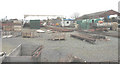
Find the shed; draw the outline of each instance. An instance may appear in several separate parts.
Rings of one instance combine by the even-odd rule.
[[[112,10],[108,10],[106,11],[102,11],[89,14],[86,14],[76,19],[77,20],[86,19],[90,19],[103,18],[101,17],[106,18],[107,18],[111,15],[120,15],[120,13],[116,11]]]
[[[40,29],[40,20],[30,20],[30,28],[33,29]]]
[[[78,26],[78,29],[83,29],[81,30],[85,29],[85,30],[93,28],[92,25],[94,23],[98,23],[98,21],[103,21],[103,19],[86,19],[82,20],[78,20],[77,22]]]
[[[74,22],[74,20],[72,19],[63,19],[61,22],[61,26],[64,27],[72,26]]]

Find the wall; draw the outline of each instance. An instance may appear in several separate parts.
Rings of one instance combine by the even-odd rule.
[[[4,62],[40,62],[41,58],[41,54],[39,57],[34,57],[32,56],[32,52],[34,52],[34,49],[35,51],[37,47],[38,49],[39,45],[31,44],[32,45],[28,44],[21,44],[23,45],[20,44],[19,46],[14,49],[11,53],[7,55],[3,61]]]
[[[22,56],[31,56],[33,51],[37,49],[35,48],[38,48],[39,45],[37,45],[33,44],[35,45],[25,44],[23,46],[22,44],[22,49],[21,53],[22,51]]]
[[[30,59],[33,57],[29,56],[15,56],[17,57],[11,56],[13,57],[7,56],[5,60],[2,62],[33,62],[33,59]]]
[[[12,52],[7,55],[10,56],[21,56],[21,44],[14,49],[13,50]]]

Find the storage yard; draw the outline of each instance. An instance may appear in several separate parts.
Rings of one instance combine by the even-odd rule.
[[[94,16],[93,14],[89,14],[88,16],[94,18],[92,19],[84,19],[83,16],[76,19],[68,19],[58,18],[57,16],[57,19],[41,20],[35,19],[37,20],[23,20],[25,21],[15,19],[11,20],[4,21],[2,27],[2,51],[6,53],[5,60],[4,58],[3,62],[117,62],[118,60],[118,40],[120,36],[118,32],[119,32],[118,21],[120,19],[118,19],[114,21],[111,18],[107,20],[103,18],[101,20],[101,16],[102,18],[104,14],[108,15],[108,16],[116,14],[120,14],[118,12],[111,10],[106,11],[108,12],[101,12],[101,14]],[[25,18],[29,16],[42,16],[40,15],[25,15]],[[26,60],[23,60],[23,58],[26,58]],[[50,16],[54,16],[52,15],[47,15]],[[95,20],[94,17],[96,18]],[[110,22],[105,22],[108,21]]]
[[[22,36],[17,37],[7,38],[3,39],[3,48],[2,48],[5,52],[9,53],[16,47],[20,44],[36,44],[43,45],[44,47],[41,54],[42,55],[41,57],[43,58],[41,58],[44,63],[45,60],[45,62],[49,61],[47,62],[56,62],[60,60],[60,59],[64,59],[67,58],[68,55],[71,55],[76,56],[85,60],[89,62],[96,62],[96,61],[100,62],[104,62],[108,61],[110,62],[114,62],[118,61],[118,50],[117,52],[118,46],[118,38],[113,37],[109,37],[109,36],[107,37],[111,40],[110,41],[104,40],[98,40],[94,43],[96,44],[92,44],[88,42],[84,41],[71,37],[70,38],[70,34],[75,34],[78,32],[74,31],[76,32],[70,32],[64,33],[66,36],[65,40],[60,41],[62,40],[54,41],[48,40],[49,37],[50,39],[49,33],[39,33],[40,36],[39,37],[29,38],[22,38]],[[52,58],[52,59],[49,58],[53,57]]]

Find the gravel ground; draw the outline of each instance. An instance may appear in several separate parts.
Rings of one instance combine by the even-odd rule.
[[[98,40],[94,45],[84,41],[82,41],[78,39],[71,37],[70,38],[70,34],[74,33],[78,33],[76,32],[67,32],[65,33],[66,35],[66,40],[60,41],[54,41],[48,40],[49,36],[48,35],[50,34],[46,33],[39,33],[40,37],[32,38],[21,38],[23,37],[9,38],[3,39],[2,50],[8,53],[12,51],[12,49],[13,49],[17,46],[22,43],[23,44],[37,44],[44,45],[44,47],[42,51],[41,58],[43,62],[55,62],[59,61],[59,59],[63,58],[63,59],[67,57],[69,55],[78,56],[76,57],[81,58],[89,62],[97,62],[112,61],[117,61],[118,59],[118,38],[112,37],[107,37],[110,38],[110,41],[100,41]]]

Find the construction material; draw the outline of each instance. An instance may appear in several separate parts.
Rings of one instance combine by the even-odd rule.
[[[106,39],[106,36],[100,35],[93,35],[93,38],[98,39]]]
[[[112,34],[108,33],[104,35],[109,36],[116,37],[120,38],[119,32],[118,34]]]
[[[91,43],[91,44],[95,44],[96,39],[89,35],[81,34],[72,34],[69,36],[77,38],[83,41],[84,40]]]
[[[42,45],[38,47],[35,51],[35,53],[34,51],[32,56],[37,57],[39,57],[41,53],[41,51],[43,47]]]
[[[59,40],[65,40],[65,34],[61,33],[54,33],[50,36],[49,40],[54,40],[52,41]]]
[[[12,35],[9,35],[1,37],[4,39],[5,38],[10,38],[14,36]]]
[[[41,30],[36,30],[38,34],[39,33],[45,33],[45,31]]]
[[[17,37],[21,36],[21,32],[15,31],[2,31],[2,38],[8,38]]]
[[[24,31],[26,32],[22,32],[22,37],[25,38],[31,38],[35,37],[35,36],[34,32],[28,31]]]
[[[20,32],[22,29],[22,21],[14,20],[13,22],[14,24],[13,29],[14,27],[14,31]]]
[[[46,26],[46,28],[51,29],[55,31],[64,32],[71,32],[75,30],[63,28],[57,27],[50,27]]]
[[[69,55],[65,58],[59,58],[61,59],[57,62],[72,62],[70,63],[75,62],[81,62],[86,63],[88,61],[84,61],[86,60],[80,58],[76,56],[70,55]]]
[[[9,38],[13,37],[13,32],[11,31],[2,31],[2,38]]]
[[[22,30],[22,26],[14,26],[14,31],[21,31]]]
[[[113,24],[111,23],[96,23],[95,27],[100,28],[106,28],[104,27],[108,28],[112,27]]]
[[[94,34],[103,35],[108,36],[120,38],[120,34],[118,32],[110,33],[110,31],[108,32],[96,31],[89,31],[91,30],[87,31],[79,30],[77,31],[85,33]]]
[[[78,57],[77,56],[69,55],[67,61],[70,62],[88,62],[86,61],[85,60]]]
[[[22,25],[22,21],[15,20],[13,21],[14,25]]]
[[[93,38],[95,38],[97,40],[102,40],[109,41],[110,39],[106,36],[104,35],[92,34]]]
[[[11,22],[2,22],[2,27],[3,31],[12,31],[13,29],[13,23]]]
[[[112,30],[117,31],[118,25],[118,23],[116,22],[111,23],[114,24],[112,26]]]
[[[16,37],[22,36],[22,33],[17,31],[14,31],[13,36]]]
[[[12,31],[13,30],[13,26],[3,26],[3,31]]]
[[[120,38],[120,34],[116,32],[114,33],[101,33],[102,35],[114,37]]]

